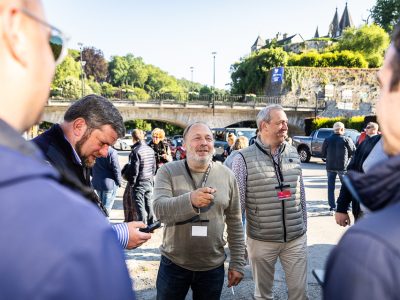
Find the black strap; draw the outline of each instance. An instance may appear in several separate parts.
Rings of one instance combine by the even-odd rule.
[[[265,154],[272,160],[275,173],[277,180],[279,184],[278,188],[282,191],[284,187],[283,183],[284,181],[284,179],[280,166],[280,155],[278,159],[279,161],[278,163],[277,163],[270,153],[269,153],[262,148],[258,143],[257,140],[255,143],[258,149]]]

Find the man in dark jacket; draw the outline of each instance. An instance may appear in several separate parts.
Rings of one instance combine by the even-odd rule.
[[[152,200],[153,186],[153,180],[156,170],[156,161],[153,149],[146,144],[144,140],[144,135],[143,131],[139,129],[135,129],[132,133],[132,138],[134,143],[129,158],[129,168],[127,171],[128,188],[132,188],[132,197],[124,202],[125,222],[133,221],[132,206],[136,205],[137,220],[142,221],[147,224],[151,224],[155,221],[154,216]]]
[[[336,122],[333,126],[334,133],[330,137],[326,138],[323,144],[322,149],[322,157],[326,158],[326,166],[328,181],[328,201],[330,208],[331,213],[336,209],[335,196],[335,186],[336,178],[338,174],[341,181],[341,176],[346,172],[348,163],[349,163],[351,157],[355,151],[355,146],[352,140],[348,137],[344,136],[345,128],[343,122]]]
[[[383,299],[387,300],[400,299],[398,286],[400,281],[400,181],[400,130],[398,124],[400,112],[400,27],[397,23],[393,36],[392,42],[387,51],[383,66],[378,73],[378,79],[381,85],[380,98],[377,104],[377,116],[383,132],[383,148],[390,158],[374,166],[364,174],[351,171],[345,181],[356,198],[369,209],[373,212],[348,230],[330,256],[328,261],[324,287],[324,299]]]
[[[120,114],[113,104],[108,100],[100,96],[94,95],[89,95],[75,102],[69,107],[64,116],[64,121],[60,124],[55,124],[48,130],[33,140],[45,155],[47,161],[66,177],[77,185],[92,189],[90,178],[90,169],[95,163],[96,157],[106,157],[108,153],[108,148],[113,145],[118,137],[124,136],[125,130],[122,118]],[[137,230],[137,228],[142,228],[147,226],[141,222],[132,222],[130,223],[113,224],[112,227],[117,235],[122,247],[130,249],[137,247],[150,239],[151,235]],[[92,192],[90,200],[101,206],[101,203],[96,195]]]
[[[344,226],[350,225],[350,218],[348,212],[349,207],[351,202],[352,210],[355,220],[358,220],[358,218],[362,217],[363,213],[360,208],[359,202],[355,199],[352,196],[346,185],[342,184],[339,196],[337,200],[337,209],[335,215],[335,219],[338,225],[346,227]],[[351,170],[359,172],[363,172],[363,164],[366,159],[375,145],[380,141],[381,135],[373,135],[375,136],[368,137],[356,150],[348,166],[347,170],[350,171]]]
[[[62,55],[67,49],[61,32],[47,24],[40,1],[2,0],[0,4],[0,144],[0,197],[3,213],[0,219],[0,269],[2,273],[0,277],[0,299],[20,300],[25,299],[134,299],[131,283],[122,252],[115,235],[108,223],[98,210],[79,194],[61,184],[64,180],[57,171],[44,161],[42,153],[33,143],[29,143],[21,137],[22,133],[39,121],[49,95],[50,85],[55,70],[56,62],[62,62]],[[58,41],[57,45],[49,43],[54,40]]]
[[[96,191],[99,197],[107,211],[109,215],[110,214],[114,201],[118,187],[120,187],[122,183],[121,171],[118,159],[118,152],[111,147],[109,147],[107,157],[100,157],[96,159],[96,162],[92,169],[92,186]]]

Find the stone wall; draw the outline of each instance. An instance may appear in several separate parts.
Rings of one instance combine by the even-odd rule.
[[[275,96],[282,95],[289,98],[296,98],[304,102],[315,103],[316,92],[318,96],[318,101],[326,101],[327,110],[320,114],[323,116],[345,116],[375,114],[375,107],[379,93],[379,86],[376,77],[378,69],[360,69],[338,68],[320,68],[298,67],[286,67],[284,73],[284,80],[282,84],[278,85],[271,84],[271,78],[272,70],[268,73],[265,89],[267,96]]]

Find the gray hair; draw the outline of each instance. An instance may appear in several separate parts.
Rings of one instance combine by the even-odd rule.
[[[182,136],[183,134],[183,139],[186,140],[186,137],[191,128],[195,125],[201,124],[204,125],[211,131],[211,129],[208,124],[204,123],[206,122],[198,121],[196,121],[190,124],[185,128],[183,133]]]
[[[278,110],[284,111],[283,107],[281,105],[277,104],[271,104],[261,109],[256,118],[257,126],[258,130],[261,130],[261,123],[263,122],[267,122],[268,124],[271,120],[271,111]]]
[[[89,95],[75,102],[69,107],[64,116],[64,121],[68,122],[72,122],[78,118],[83,118],[87,124],[89,130],[98,129],[105,125],[110,125],[117,134],[119,138],[123,137],[125,134],[125,127],[123,122],[123,118],[117,109],[110,101],[103,97],[96,95]]]

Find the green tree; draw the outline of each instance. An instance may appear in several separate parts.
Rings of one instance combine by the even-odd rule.
[[[389,35],[380,27],[374,24],[372,25],[364,25],[357,29],[355,28],[349,28],[345,30],[342,36],[337,45],[337,50],[350,50],[356,52],[360,52],[364,56],[368,63],[370,68],[376,68],[381,66],[383,62],[384,53],[389,44],[390,40]]]
[[[123,84],[128,84],[129,80],[129,67],[130,69],[129,61],[125,58],[127,57],[119,56],[113,56],[110,61],[109,64],[109,71],[110,79],[111,83],[115,86],[119,86]]]
[[[105,81],[108,75],[108,64],[104,56],[102,51],[93,47],[85,47],[82,51],[82,59],[86,62],[84,67],[85,73],[87,77],[93,76],[96,82],[101,82]]]
[[[375,6],[371,10],[371,15],[375,23],[382,27],[388,33],[392,31],[394,26],[400,18],[400,0],[377,0]]]
[[[73,57],[71,55],[67,55],[61,64],[56,67],[56,69],[53,81],[52,88],[54,88],[59,87],[60,83],[66,79],[68,77],[73,77],[79,79],[81,72],[81,67],[79,63],[75,61]]]
[[[263,94],[264,90],[264,85],[266,81],[267,72],[273,67],[284,66],[287,64],[288,58],[288,54],[281,48],[273,48],[269,49],[262,49],[253,53],[249,56],[241,59],[241,61],[236,63],[231,66],[232,93],[237,94],[245,94],[249,93],[256,94]]]

